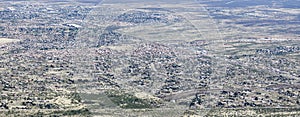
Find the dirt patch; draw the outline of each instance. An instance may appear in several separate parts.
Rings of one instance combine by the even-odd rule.
[[[0,38],[0,45],[3,44],[14,42],[20,41],[18,39],[14,39],[6,38]]]

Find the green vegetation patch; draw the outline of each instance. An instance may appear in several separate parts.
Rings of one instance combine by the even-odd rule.
[[[138,98],[135,96],[131,94],[122,92],[121,91],[109,90],[111,91],[107,91],[106,94],[112,102],[113,102],[118,105],[122,108],[127,109],[137,109],[152,108],[156,107],[157,103],[157,102],[150,100],[146,99],[142,99]]]

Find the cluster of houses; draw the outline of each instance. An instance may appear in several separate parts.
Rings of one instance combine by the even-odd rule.
[[[64,7],[42,8],[46,6],[27,6],[22,5],[13,7],[21,9],[9,9],[0,11],[1,18],[3,23],[0,24],[0,36],[4,37],[19,38],[21,41],[9,44],[0,45],[1,54],[0,58],[0,109],[64,109],[81,107],[83,103],[79,97],[74,97],[78,91],[83,94],[86,93],[97,93],[113,89],[117,90],[144,91],[156,97],[166,97],[172,95],[178,95],[177,99],[185,98],[189,99],[194,96],[188,91],[196,91],[203,89],[208,90],[204,93],[196,93],[195,98],[183,103],[190,103],[190,106],[199,105],[203,107],[221,107],[228,108],[255,107],[300,106],[299,99],[300,93],[295,83],[299,77],[299,69],[294,71],[291,78],[285,75],[266,74],[265,71],[269,70],[281,73],[278,69],[292,66],[288,60],[282,59],[275,63],[261,60],[267,58],[247,56],[240,57],[250,57],[246,60],[235,57],[229,58],[232,63],[242,63],[238,65],[234,64],[226,66],[226,70],[224,76],[214,76],[215,72],[212,65],[216,62],[211,56],[207,56],[207,50],[203,49],[209,44],[204,41],[195,41],[183,44],[181,43],[171,45],[155,42],[129,41],[134,38],[110,30],[99,35],[97,46],[85,48],[80,48],[74,47],[77,40],[75,38],[82,26],[78,24],[63,22],[67,20],[82,19],[90,9],[79,7]],[[162,23],[179,22],[180,18],[156,12],[145,12],[141,10],[139,11],[128,12],[118,16],[118,21],[122,22],[137,23]],[[300,47],[288,46],[282,46],[272,49],[259,49],[254,52],[258,56],[262,54],[270,55],[280,55],[292,52],[296,53],[300,51]],[[108,48],[108,46],[117,46],[122,45],[134,46],[131,49],[120,51]],[[210,91],[209,88],[214,86],[216,82],[222,82],[226,88]],[[204,95],[211,95],[206,97],[217,97],[210,103],[205,103]],[[266,65],[269,69],[257,70],[262,64]],[[44,25],[40,24],[35,24],[33,21],[44,21]],[[246,65],[247,62],[253,62],[254,66]],[[20,23],[22,21],[28,21],[33,20],[27,24]],[[26,12],[27,7],[30,7],[32,12]],[[17,26],[16,22],[23,26]],[[273,67],[277,64],[282,66]],[[224,78],[225,80],[217,78]]]

